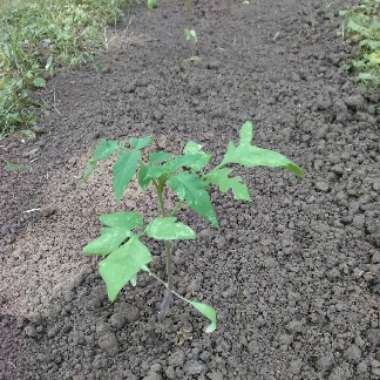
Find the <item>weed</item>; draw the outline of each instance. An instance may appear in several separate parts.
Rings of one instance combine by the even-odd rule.
[[[157,0],[147,0],[147,7],[152,10],[152,9],[157,8]]]
[[[184,31],[184,33],[186,41],[190,41],[194,43],[197,43],[198,41],[198,39],[196,31],[193,29],[185,28]]]
[[[5,160],[5,164],[4,169],[9,172],[12,172],[17,173],[26,171],[30,168],[28,166],[21,164],[19,164]]]
[[[341,14],[344,18],[343,35],[348,37],[359,47],[359,51],[356,57],[351,64],[351,69],[358,73],[357,79],[360,81],[376,87],[380,86],[380,0],[362,0],[360,4],[349,9],[341,12]]]
[[[122,14],[122,8],[128,0],[33,0],[28,2],[16,1],[0,5],[0,136],[14,131],[17,127],[30,125],[35,122],[33,107],[38,106],[31,101],[30,91],[44,87],[47,80],[58,70],[62,67],[75,67],[91,60],[96,49],[103,46],[104,40],[104,31],[107,24],[116,22]]]
[[[210,186],[216,186],[222,193],[231,190],[235,200],[247,201],[251,199],[247,186],[239,176],[231,176],[232,170],[231,165],[239,165],[249,168],[261,166],[286,169],[298,176],[303,176],[303,170],[280,153],[258,147],[251,144],[253,136],[253,124],[247,120],[240,129],[240,140],[238,146],[230,141],[222,161],[210,171],[205,170],[212,156],[204,151],[201,145],[191,141],[186,144],[181,155],[162,150],[149,152],[149,156],[142,154],[142,150],[147,148],[154,142],[152,137],[132,138],[128,139],[128,147],[118,141],[110,140],[103,140],[97,145],[93,158],[89,162],[84,178],[88,177],[94,170],[98,161],[106,160],[114,155],[118,156],[113,168],[113,190],[116,201],[120,202],[129,183],[136,175],[141,190],[145,191],[150,186],[156,191],[160,215],[146,223],[142,214],[134,211],[110,213],[99,217],[103,226],[100,237],[83,247],[85,255],[103,257],[99,264],[100,275],[105,282],[109,299],[113,302],[124,287],[129,283],[135,286],[137,281],[137,274],[144,271],[164,285],[167,290],[161,305],[160,314],[165,315],[170,307],[172,294],[191,305],[211,322],[205,331],[211,332],[216,329],[216,312],[212,307],[194,300],[187,300],[174,290],[173,277],[172,240],[196,239],[196,234],[193,229],[177,220],[179,210],[185,205],[217,228],[218,220],[209,195]],[[145,237],[164,242],[166,274],[166,281],[162,280],[147,267],[153,258],[147,246],[140,239]],[[168,208],[168,194],[170,190],[178,199],[176,206]]]

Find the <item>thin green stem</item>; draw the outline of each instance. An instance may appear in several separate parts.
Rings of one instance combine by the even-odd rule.
[[[172,263],[172,243],[169,241],[165,241],[165,253],[166,269],[168,288],[170,290],[172,290],[172,277],[173,272]]]
[[[161,211],[161,216],[164,217],[166,216],[165,204],[165,200],[164,197],[163,192],[157,191],[158,195],[160,211]]]
[[[146,268],[147,272],[148,270],[149,275],[155,279],[160,283],[174,295],[178,298],[185,302],[190,304],[189,300],[188,300],[182,296],[177,292],[169,287],[168,283],[163,280],[156,275],[152,272]]]
[[[164,245],[165,247],[165,263],[167,279],[168,289],[171,290],[172,288],[173,275],[172,252],[172,242],[170,241],[165,241]],[[158,196],[159,201],[159,205],[162,217],[163,217],[167,216],[165,203],[165,199],[164,194],[165,194],[165,190],[160,188],[161,187],[157,185],[159,184],[155,184]]]

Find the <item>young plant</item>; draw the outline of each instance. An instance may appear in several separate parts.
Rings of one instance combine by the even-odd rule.
[[[196,31],[193,29],[185,28],[184,31],[184,33],[186,41],[191,41],[189,42],[197,43],[198,41],[198,39]]]
[[[344,21],[342,31],[342,36],[349,38],[352,42],[358,46],[358,52],[352,61],[350,67],[351,71],[357,73],[357,80],[376,88],[380,87],[380,1],[376,0],[361,0],[358,5],[352,7],[339,13],[344,17]]]
[[[99,216],[100,222],[104,226],[99,237],[84,247],[84,255],[104,257],[99,264],[100,275],[105,282],[109,299],[113,303],[120,292],[128,283],[136,285],[138,273],[145,271],[167,288],[159,311],[165,316],[170,307],[172,294],[191,305],[210,321],[207,332],[213,332],[216,328],[216,312],[212,307],[194,300],[187,300],[175,291],[173,280],[173,241],[196,239],[196,234],[192,228],[177,220],[178,211],[185,205],[218,229],[218,220],[209,195],[210,186],[217,186],[222,193],[231,190],[235,200],[250,201],[249,189],[240,176],[231,176],[232,170],[231,165],[239,165],[249,168],[261,166],[286,169],[298,176],[303,177],[302,169],[280,153],[258,147],[251,144],[253,136],[253,124],[246,120],[240,131],[240,140],[237,146],[231,141],[222,160],[214,169],[206,170],[212,155],[203,150],[201,145],[191,141],[186,144],[181,155],[177,155],[164,150],[152,151],[143,155],[142,151],[153,143],[153,137],[129,138],[127,146],[115,140],[103,140],[98,144],[84,176],[88,177],[94,169],[98,161],[105,160],[114,155],[118,156],[113,168],[113,190],[116,201],[120,202],[129,183],[136,176],[141,190],[145,191],[148,187],[152,187],[156,193],[160,214],[152,220],[145,221],[141,213],[133,211],[117,212]],[[147,267],[152,260],[152,256],[147,246],[141,240],[142,236],[163,242],[165,255],[166,277],[165,282]],[[169,191],[175,194],[178,200],[175,207],[170,208],[167,201]]]
[[[152,10],[156,8],[157,8],[157,0],[147,0],[147,5],[148,9]]]

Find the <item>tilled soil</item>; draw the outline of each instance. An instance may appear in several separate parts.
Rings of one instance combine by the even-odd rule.
[[[128,27],[122,32],[98,71],[90,67],[78,72],[59,74],[40,95],[52,109],[42,118],[36,141],[21,143],[15,137],[0,141],[1,154],[6,160],[27,166],[21,173],[9,172],[1,165],[0,379],[103,379],[213,379],[380,379],[380,117],[375,113],[380,96],[354,87],[343,66],[350,60],[350,49],[337,34],[341,22],[335,12],[348,2],[301,0],[213,1],[195,2],[192,24],[198,32],[199,46],[192,46],[183,41],[183,27],[190,23],[180,4],[162,0],[154,13],[138,7],[128,16]],[[86,186],[78,180],[97,140],[102,137],[120,138],[156,134],[161,145],[174,149],[188,139],[200,141],[219,160],[229,139],[235,138],[244,119],[251,118],[257,127],[255,140],[258,145],[280,151],[305,168],[306,176],[302,181],[284,172],[260,169],[241,173],[252,191],[253,203],[238,204],[231,197],[212,194],[222,228],[217,232],[188,211],[182,217],[198,232],[198,241],[176,244],[176,285],[180,293],[211,304],[218,310],[219,328],[212,336],[202,332],[206,322],[181,302],[176,302],[167,319],[159,320],[156,313],[164,291],[152,280],[141,275],[138,288],[126,290],[115,304],[110,304],[96,269],[96,260],[83,257],[80,249],[100,231],[96,215],[119,209],[140,209],[152,216],[157,208],[147,193],[140,198],[133,187],[127,194],[123,205],[116,207],[111,191],[111,163],[101,165]],[[156,258],[152,266],[160,274],[163,270],[158,243],[151,246]]]

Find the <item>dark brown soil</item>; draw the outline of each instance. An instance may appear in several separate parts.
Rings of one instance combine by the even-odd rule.
[[[101,63],[104,70],[87,69],[58,75],[40,95],[52,107],[41,120],[38,139],[24,144],[14,137],[0,141],[1,158],[27,166],[27,170],[17,173],[6,171],[1,162],[0,321],[0,379],[129,380],[190,379],[328,379],[380,379],[380,131],[376,105],[380,96],[355,88],[344,69],[351,51],[337,34],[340,22],[335,13],[347,1],[282,0],[220,1],[195,2],[192,24],[198,32],[199,46],[191,47],[184,40],[182,30],[188,22],[182,8],[169,0],[162,0],[154,13],[137,7],[128,18],[129,26],[117,36],[107,57]],[[154,134],[171,148],[191,138],[202,143],[219,158],[230,138],[235,138],[244,119],[252,118],[257,126],[256,144],[283,152],[306,170],[306,178],[301,181],[284,172],[260,170],[244,174],[255,200],[250,204],[238,204],[229,196],[213,196],[222,228],[216,232],[189,212],[183,217],[200,235],[197,241],[176,244],[176,285],[180,293],[210,303],[218,310],[219,328],[212,336],[201,332],[206,322],[180,302],[176,303],[168,317],[160,322],[156,312],[164,290],[142,275],[137,289],[127,289],[114,305],[109,303],[96,269],[96,261],[83,256],[80,249],[100,231],[95,215],[116,210],[110,186],[110,164],[101,165],[87,186],[80,185],[79,178],[98,138]],[[141,208],[152,214],[156,211],[146,194],[140,199],[132,188],[121,208]],[[152,245],[157,258],[152,267],[162,272],[159,245]],[[198,53],[200,60],[189,59]]]

